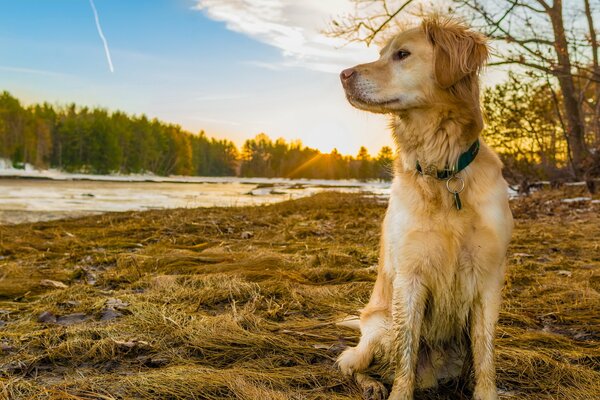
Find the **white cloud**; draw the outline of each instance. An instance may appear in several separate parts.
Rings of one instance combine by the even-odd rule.
[[[377,58],[377,48],[368,48],[362,44],[346,44],[343,40],[327,37],[321,33],[327,28],[329,20],[333,17],[352,12],[353,3],[347,0],[197,0],[196,9],[201,10],[211,19],[224,22],[228,29],[248,36],[279,49],[284,57],[284,61],[278,65],[269,64],[269,68],[294,67],[302,67],[314,70],[337,73],[343,69],[359,63],[370,61]],[[258,61],[253,64],[259,65]]]

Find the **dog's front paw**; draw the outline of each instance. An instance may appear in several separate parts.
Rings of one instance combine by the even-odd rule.
[[[361,353],[358,348],[354,347],[349,347],[341,353],[336,362],[337,365],[341,372],[345,375],[351,376],[353,373],[363,371],[369,366],[370,360]]]
[[[476,386],[475,389],[473,397],[474,400],[497,400],[499,399],[496,387],[487,388]]]
[[[395,390],[393,389],[388,399],[389,400],[413,400],[413,396],[412,393],[408,393],[405,391]]]
[[[359,384],[362,390],[362,395],[364,400],[386,400],[388,392],[384,385],[380,382],[373,379],[371,379],[365,382],[360,382]]]

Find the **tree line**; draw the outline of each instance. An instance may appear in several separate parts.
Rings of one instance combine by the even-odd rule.
[[[315,149],[303,146],[299,141],[288,142],[283,139],[273,140],[263,133],[244,143],[240,150],[230,140],[210,138],[202,131],[196,134],[185,131],[179,125],[165,123],[145,116],[132,116],[119,111],[111,112],[101,108],[78,107],[74,104],[63,106],[54,106],[48,103],[25,106],[16,98],[6,91],[0,94],[0,158],[11,160],[15,167],[30,164],[37,168],[58,168],[65,171],[102,174],[115,173],[153,173],[159,175],[271,177],[338,179],[391,179],[392,149],[384,146],[377,156],[373,158],[363,146],[356,157],[342,155],[336,149],[327,154]]]

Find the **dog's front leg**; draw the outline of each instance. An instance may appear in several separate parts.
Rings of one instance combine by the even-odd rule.
[[[474,400],[497,400],[498,396],[495,379],[494,348],[495,326],[498,316],[501,297],[499,288],[488,287],[488,290],[480,294],[473,305],[471,316],[471,329],[470,329],[473,358],[473,365],[475,376],[475,383]]]
[[[412,400],[415,386],[417,363],[422,325],[426,299],[426,290],[419,276],[411,276],[405,277],[397,273],[393,283],[392,318],[392,326],[394,338],[392,356],[395,362],[395,376],[389,400]]]

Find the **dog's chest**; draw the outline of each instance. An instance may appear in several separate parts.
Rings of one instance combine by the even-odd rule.
[[[384,224],[384,245],[386,258],[384,265],[391,277],[399,274],[408,277],[418,276],[427,289],[428,296],[422,331],[423,338],[432,344],[444,342],[462,334],[468,322],[469,313],[477,292],[477,282],[480,277],[478,246],[472,246],[475,225],[468,220],[456,218],[449,220],[430,212],[426,219],[407,211],[411,209],[401,202],[391,200]]]
[[[469,313],[475,297],[476,287],[475,277],[472,269],[467,265],[455,265],[455,272],[443,280],[437,280],[429,283],[430,287],[424,317],[422,335],[429,344],[442,343],[461,336],[468,324]]]

